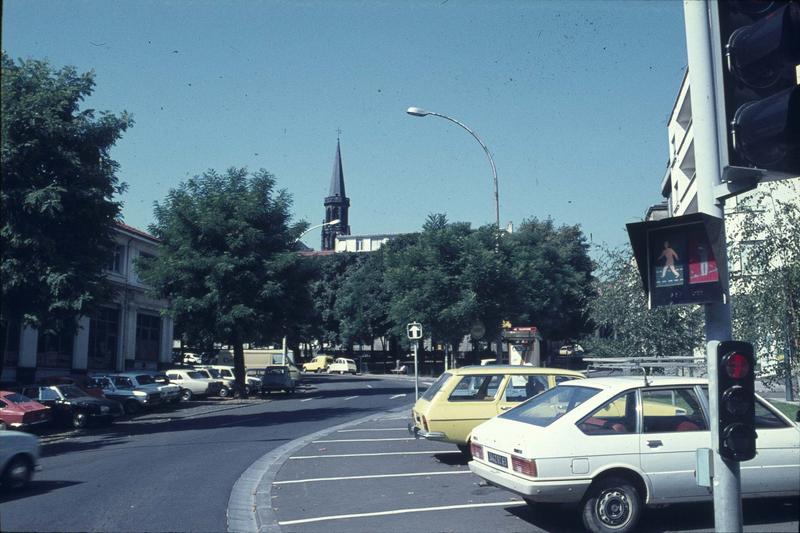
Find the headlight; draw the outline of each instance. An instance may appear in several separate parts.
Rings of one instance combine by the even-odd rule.
[[[142,397],[146,397],[147,395],[145,392],[141,391],[133,391],[133,393],[135,396]]]

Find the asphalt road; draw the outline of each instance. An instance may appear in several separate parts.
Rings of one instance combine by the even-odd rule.
[[[307,376],[301,389],[291,397],[273,393],[266,399],[189,402],[176,408],[166,408],[103,428],[95,428],[82,432],[67,432],[42,439],[41,472],[37,472],[29,489],[23,492],[0,494],[1,530],[6,531],[218,531],[227,530],[226,512],[232,488],[240,476],[251,464],[270,450],[299,437],[377,412],[401,406],[413,401],[413,381],[362,376]]]

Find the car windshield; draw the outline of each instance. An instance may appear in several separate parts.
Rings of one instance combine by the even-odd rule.
[[[436,394],[445,384],[452,376],[452,374],[446,372],[441,375],[425,392],[420,398],[431,401]]]
[[[77,387],[73,385],[62,385],[58,387],[58,388],[64,398],[68,399],[84,397],[88,395],[84,391]]]
[[[155,383],[155,380],[153,376],[145,374],[146,375],[138,375],[137,374],[136,379],[140,385],[144,385],[151,384]]]
[[[16,393],[12,393],[2,397],[3,399],[13,403],[23,403],[35,401],[26,396]]]
[[[208,377],[208,376],[198,371],[189,371],[191,372],[187,372],[187,374],[190,378],[195,379],[200,379],[200,380],[209,378]]]
[[[269,367],[266,369],[266,373],[271,374],[282,374],[286,373],[287,369],[284,367]]]
[[[501,415],[500,418],[510,419],[543,427],[547,426],[582,403],[600,392],[600,389],[583,386],[558,386],[538,395]]]

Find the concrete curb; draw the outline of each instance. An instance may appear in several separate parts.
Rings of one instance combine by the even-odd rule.
[[[231,533],[280,533],[281,530],[271,504],[271,485],[279,470],[290,456],[313,441],[339,430],[381,418],[387,414],[408,411],[413,407],[413,402],[402,406],[379,412],[304,436],[282,445],[264,455],[247,468],[233,486],[229,500],[227,511],[227,531]]]

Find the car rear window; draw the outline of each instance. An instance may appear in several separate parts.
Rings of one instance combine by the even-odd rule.
[[[448,401],[492,401],[497,393],[499,387],[504,377],[503,375],[472,375],[468,376],[463,376],[450,395]]]
[[[447,382],[452,376],[452,374],[445,372],[429,387],[421,397],[421,398],[426,400],[431,401],[436,394]]]
[[[559,418],[598,393],[600,389],[583,386],[557,386],[536,396],[501,415],[501,418],[509,419],[544,427],[548,426]]]

